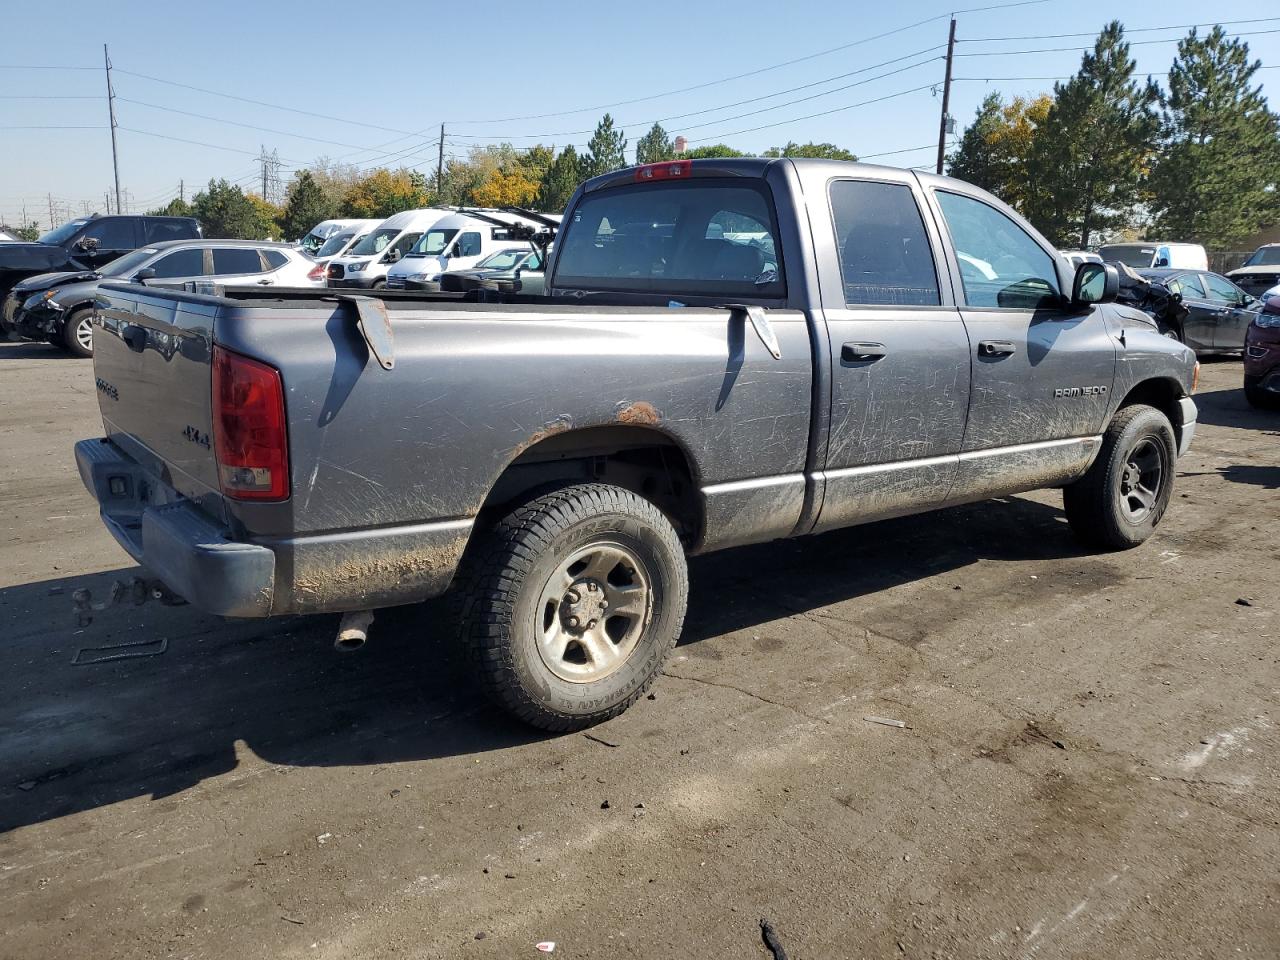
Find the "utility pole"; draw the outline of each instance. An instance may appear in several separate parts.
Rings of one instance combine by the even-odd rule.
[[[107,215],[111,214],[110,190],[105,190],[104,195],[105,211]]]
[[[261,197],[265,200],[267,196],[268,166],[267,167],[268,159],[264,144],[260,148],[260,161],[262,165],[262,175],[261,173],[262,182]]]
[[[54,214],[52,197],[50,192],[47,196],[50,230],[54,229],[56,225],[54,222]]]
[[[936,166],[936,173],[940,175],[943,173],[949,117],[949,101],[952,79],[952,70],[956,29],[956,21],[953,17],[950,22],[949,37],[947,48],[946,63]]]
[[[443,203],[443,161],[445,130],[445,126],[442,122],[440,130],[440,135],[438,147],[437,190],[437,203]]]
[[[181,204],[185,205],[185,183],[184,179],[180,179],[179,199]]]
[[[109,118],[112,145],[113,167],[117,213],[120,209],[120,197],[121,193],[118,163],[117,138],[116,133],[117,123],[114,108],[115,95],[111,79],[111,63],[109,58],[107,44],[104,43],[104,60],[106,72]]]

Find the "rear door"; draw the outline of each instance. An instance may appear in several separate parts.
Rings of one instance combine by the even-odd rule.
[[[816,530],[832,529],[858,522],[918,511],[943,502],[954,479],[964,431],[970,386],[969,343],[960,314],[940,277],[940,236],[923,212],[918,184],[912,174],[885,171],[869,177],[831,179],[826,184],[829,209],[827,223],[813,223],[831,362],[830,426],[823,477],[825,490]],[[826,207],[813,202],[814,215]]]
[[[275,282],[263,261],[260,251],[252,247],[219,247],[212,247],[212,273],[217,283],[228,285],[242,285],[249,284],[270,285]]]
[[[150,264],[150,269],[155,270],[155,277],[147,281],[147,286],[182,288],[187,281],[201,279],[207,276],[209,268],[209,252],[207,248],[193,247],[171,251]]]
[[[1047,242],[1032,233],[1011,210],[998,208],[993,198],[939,185],[932,190],[933,201],[950,236],[955,257],[952,275],[958,278],[955,292],[972,346],[972,396],[953,499],[963,500],[1049,485],[1077,472],[1091,457],[1108,412],[1115,371],[1116,347],[1099,307],[1074,312],[1064,307],[1065,264]]]

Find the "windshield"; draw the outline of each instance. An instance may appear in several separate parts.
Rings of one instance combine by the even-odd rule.
[[[769,192],[762,182],[745,183],[706,179],[664,184],[647,183],[601,190],[583,196],[574,210],[571,222],[559,238],[558,285],[601,291],[718,296],[780,297],[785,295],[783,271],[777,255],[776,231]]]
[[[99,275],[103,277],[115,277],[124,276],[136,269],[159,252],[156,248],[142,248],[125,255],[111,262],[99,271]]]
[[[398,228],[380,228],[366,236],[347,252],[351,255],[373,255],[382,253],[401,232]]]
[[[476,265],[476,269],[512,269],[523,258],[527,255],[528,251],[516,249],[499,251],[483,259]]]
[[[434,229],[428,231],[414,247],[411,255],[425,256],[438,255],[444,250],[459,231],[455,229]]]
[[[317,257],[331,257],[337,255],[342,249],[352,238],[355,234],[351,231],[333,236],[326,241],[317,249],[313,255]]]
[[[42,244],[61,245],[75,233],[81,227],[88,222],[88,219],[82,218],[66,223],[44,234],[37,241]]]
[[[1150,268],[1153,263],[1156,250],[1154,246],[1137,244],[1105,245],[1099,248],[1099,254],[1105,262],[1120,262],[1128,266],[1138,268]]]
[[[1272,265],[1280,265],[1280,246],[1260,247],[1246,262],[1243,266]]]

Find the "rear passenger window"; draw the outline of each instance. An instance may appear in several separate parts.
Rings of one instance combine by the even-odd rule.
[[[163,257],[154,264],[155,276],[159,278],[179,278],[196,277],[204,275],[204,250],[199,248],[176,251]]]
[[[219,276],[228,275],[261,273],[263,269],[259,253],[256,249],[234,248],[213,248],[214,274]]]
[[[1169,280],[1166,284],[1171,292],[1187,297],[1201,299],[1205,298],[1205,293],[1199,282],[1198,278],[1193,274],[1184,274]]]
[[[172,240],[191,239],[197,237],[192,225],[189,221],[175,220],[161,220],[149,218],[143,221],[145,229],[145,244],[149,245]]]
[[[267,263],[271,269],[278,269],[286,265],[288,259],[286,255],[277,250],[265,250],[262,254]]]
[[[830,194],[846,302],[850,306],[879,305],[939,305],[940,299],[936,269],[918,206],[909,185],[865,181],[839,180],[831,183]]]

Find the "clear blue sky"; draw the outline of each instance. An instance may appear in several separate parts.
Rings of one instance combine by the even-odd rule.
[[[696,143],[721,141],[752,151],[793,140],[832,141],[865,156],[922,148],[875,158],[901,167],[931,163],[937,132],[947,13],[966,5],[927,1],[890,4],[739,0],[730,3],[360,4],[347,3],[171,2],[12,4],[5,11],[6,36],[0,74],[0,220],[18,221],[23,207],[47,227],[49,193],[63,211],[101,210],[112,176],[101,44],[108,43],[115,71],[121,180],[136,211],[167,201],[185,179],[188,196],[214,176],[256,187],[260,146],[279,151],[283,178],[320,155],[374,167],[380,161],[434,171],[439,123],[447,122],[446,153],[463,153],[471,142],[584,144],[607,103],[633,144],[655,119]],[[958,55],[957,78],[1067,78],[1079,62],[1082,48],[1110,16],[1103,5],[1044,3],[958,14]],[[1141,28],[1211,22],[1203,2],[1170,1],[1122,8],[1140,73],[1167,72],[1181,29],[1137,32]],[[1224,0],[1211,6],[1216,21],[1273,20],[1229,25],[1267,66],[1280,65],[1280,6],[1260,0]],[[1029,95],[1052,88],[1052,79],[964,80],[953,89],[952,112],[962,130],[988,90]],[[184,84],[334,118],[310,116],[172,85]],[[980,38],[1077,34],[1086,36],[979,42]],[[1280,83],[1280,73],[1265,69],[1258,76],[1270,89]],[[856,45],[847,45],[933,17],[938,19]],[[86,126],[94,129],[11,129],[20,126]],[[489,123],[474,121],[541,115],[559,115]],[[798,58],[799,62],[719,82]],[[973,8],[999,0],[967,0]]]

